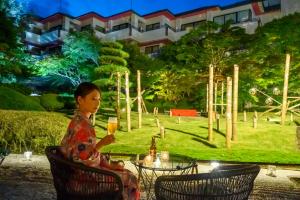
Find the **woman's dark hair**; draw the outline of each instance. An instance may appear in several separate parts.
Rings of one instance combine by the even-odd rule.
[[[84,82],[80,83],[74,93],[74,97],[76,102],[77,102],[78,104],[77,99],[79,96],[84,97],[90,93],[94,90],[97,90],[100,94],[101,96],[101,92],[99,88],[99,87],[92,83],[88,82]]]

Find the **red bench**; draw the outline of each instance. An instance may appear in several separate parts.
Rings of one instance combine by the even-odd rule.
[[[195,109],[170,109],[170,116],[197,116],[197,110]]]

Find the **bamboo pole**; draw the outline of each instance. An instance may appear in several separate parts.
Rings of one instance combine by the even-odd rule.
[[[126,99],[126,105],[127,121],[127,132],[130,132],[131,130],[131,111],[130,102],[129,87],[129,77],[128,72],[125,72],[125,83]]]
[[[117,113],[116,112],[117,116],[117,128],[120,129],[121,112],[120,94],[121,92],[121,77],[120,72],[117,72],[117,103],[116,107]]]
[[[142,128],[142,110],[141,97],[142,99],[141,94],[141,87],[140,74],[140,70],[137,70],[137,94],[138,110],[138,128]]]
[[[224,101],[224,83],[222,80],[221,85],[221,105],[222,103],[221,108],[221,114],[223,117],[224,111],[224,105],[223,107]]]
[[[209,84],[207,84],[206,87],[206,112],[208,112],[208,104],[209,100],[208,102],[209,96]]]
[[[217,112],[217,88],[218,90],[217,85],[217,81],[214,85],[214,110],[216,114]]]
[[[247,122],[247,114],[246,110],[244,110],[243,115],[243,121],[246,122]]]
[[[161,139],[164,139],[165,137],[165,130],[163,126],[160,126],[160,133]]]
[[[253,115],[253,128],[255,128],[256,130],[257,126],[257,122],[258,120],[256,115]]]
[[[258,118],[258,115],[256,110],[255,109],[254,114],[255,118],[259,119]]]
[[[148,114],[148,111],[144,102],[143,97],[141,100],[142,104],[142,108],[143,108],[145,113]]]
[[[233,110],[232,127],[232,140],[235,141],[237,140],[237,124],[238,106],[238,87],[239,71],[239,67],[238,65],[234,65],[234,69],[233,86]]]
[[[283,95],[282,105],[281,114],[281,125],[283,125],[285,124],[287,108],[287,101],[288,85],[289,72],[290,62],[290,54],[286,54],[285,72],[284,76],[284,80]]]
[[[220,127],[220,114],[216,114],[216,119],[217,127],[217,131],[219,131]]]
[[[214,69],[213,65],[210,65],[209,68],[209,76],[208,93],[208,140],[211,141],[213,140],[213,74]]]
[[[227,148],[231,148],[231,144],[232,130],[232,81],[231,77],[227,77],[227,92],[226,99],[227,103],[226,114],[226,146]]]

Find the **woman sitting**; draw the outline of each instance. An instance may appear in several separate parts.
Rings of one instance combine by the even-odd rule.
[[[88,166],[99,168],[105,168],[111,170],[113,170],[120,175],[125,186],[123,196],[124,200],[135,200],[139,199],[139,193],[138,189],[137,178],[129,170],[125,169],[123,163],[114,163],[110,164],[105,157],[98,151],[104,146],[113,143],[115,140],[114,135],[107,135],[98,142],[96,141],[96,137],[95,130],[92,125],[90,119],[91,114],[96,113],[99,107],[100,103],[100,89],[95,85],[91,83],[87,82],[82,82],[77,88],[74,94],[78,110],[76,111],[74,116],[69,125],[66,133],[61,143],[61,150],[65,157],[75,162],[80,162]]]

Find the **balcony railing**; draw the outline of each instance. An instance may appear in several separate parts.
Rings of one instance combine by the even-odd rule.
[[[49,43],[59,40],[61,40],[62,41],[68,33],[67,31],[63,30],[52,30],[54,31],[46,32],[42,34],[41,35],[37,34],[27,31],[26,34],[25,40],[33,44],[43,45]]]

